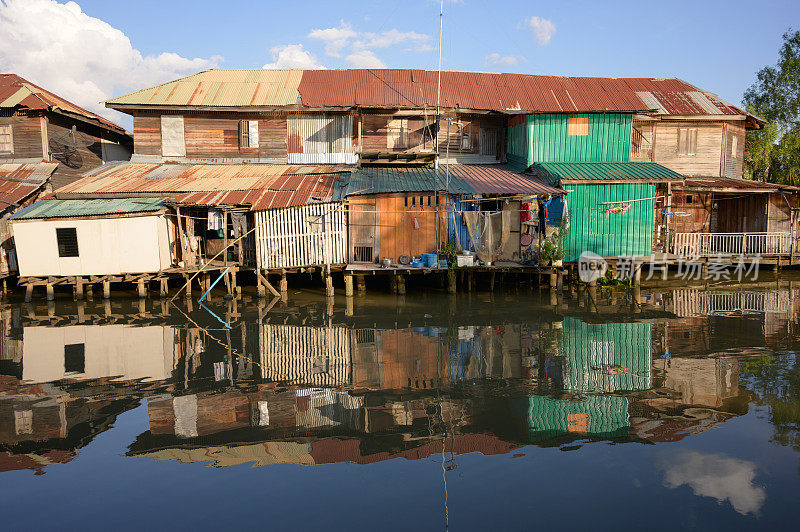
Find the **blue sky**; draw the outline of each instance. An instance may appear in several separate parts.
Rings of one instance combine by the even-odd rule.
[[[10,22],[21,31],[16,42],[0,35],[0,70],[12,70],[67,93],[63,96],[95,101],[211,66],[253,68],[267,64],[295,66],[314,64],[332,68],[381,65],[402,68],[437,68],[438,1],[241,2],[139,0],[135,1],[81,0],[71,7],[55,0],[0,0],[0,24]],[[546,2],[484,2],[466,0],[445,2],[443,69],[494,71],[558,75],[678,77],[737,104],[759,68],[776,61],[782,33],[793,24],[800,29],[800,1],[677,1],[668,3],[577,1]],[[35,54],[21,60],[15,49],[23,44],[52,51],[51,65],[39,67]],[[85,38],[84,30],[100,36]],[[70,17],[61,15],[69,7]]]

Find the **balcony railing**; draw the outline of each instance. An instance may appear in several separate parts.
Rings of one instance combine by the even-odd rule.
[[[788,233],[775,233],[758,232],[754,233],[676,233],[673,238],[672,252],[677,255],[686,256],[734,255],[789,255],[792,250],[792,235]]]

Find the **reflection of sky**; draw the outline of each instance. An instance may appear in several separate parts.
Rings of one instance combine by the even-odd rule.
[[[675,488],[685,485],[691,487],[695,495],[714,498],[721,503],[727,500],[737,512],[743,515],[750,514],[757,514],[766,500],[765,490],[753,483],[756,473],[757,464],[721,454],[702,453],[697,451],[683,450],[664,454],[660,466],[664,473],[664,485],[669,488]]]

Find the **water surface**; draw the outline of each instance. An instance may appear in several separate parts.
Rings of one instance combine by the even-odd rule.
[[[794,282],[782,280],[752,285],[643,290],[638,299],[628,292],[568,292],[562,297],[526,289],[450,296],[433,292],[400,296],[376,295],[328,304],[314,292],[294,291],[287,302],[215,300],[207,309],[158,301],[60,302],[50,306],[11,303],[4,307],[0,361],[0,526],[11,531],[45,525],[86,529],[254,527],[424,529],[617,529],[634,525],[659,530],[733,527],[763,530],[793,522],[800,477],[800,376],[796,355],[799,294]]]

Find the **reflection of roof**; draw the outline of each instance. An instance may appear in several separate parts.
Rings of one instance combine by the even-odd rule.
[[[0,164],[0,211],[11,205],[18,204],[39,190],[47,181],[59,163],[41,162],[40,163],[26,164],[12,163]]]
[[[776,192],[781,190],[792,191],[800,190],[800,188],[791,186],[743,179],[738,179],[718,177],[687,177],[683,183],[677,187],[701,189],[709,189],[717,191],[724,189],[732,189],[738,192],[750,192],[754,193],[765,192]]]
[[[645,162],[584,162],[580,163],[548,162],[546,163],[535,163],[532,167],[533,173],[550,183],[590,181],[603,181],[607,182],[622,181],[649,181],[683,180],[684,176],[657,163]]]
[[[14,74],[0,74],[0,108],[9,108],[22,107],[35,110],[46,110],[59,111],[79,115],[97,122],[101,125],[119,132],[124,132],[124,129],[109,121],[76,105]]]
[[[363,167],[353,172],[344,192],[344,196],[399,192],[430,192],[435,189],[443,190],[447,187],[448,192],[456,194],[527,194],[560,195],[565,191],[550,186],[537,179],[512,172],[499,165],[450,165],[446,167],[440,167],[437,174],[434,168],[420,167]]]
[[[171,202],[204,205],[248,205],[257,210],[303,205],[312,201],[329,201],[341,168],[333,166],[308,166],[265,164],[151,164],[122,163],[100,167],[90,172],[83,178],[56,191],[56,196],[61,199],[88,197],[114,197],[138,195],[155,195],[169,198]]]
[[[161,198],[122,198],[118,199],[104,199],[70,200],[48,199],[39,201],[10,217],[15,220],[34,219],[43,219],[73,217],[156,212],[164,208]]]
[[[364,107],[413,108],[436,107],[438,72],[409,69],[279,70],[249,69],[214,69],[201,72],[167,83],[110,99],[106,103],[111,107],[130,105],[157,105],[215,107],[240,106],[285,106],[299,104],[309,107]],[[663,114],[688,115],[746,115],[744,111],[710,93],[677,79],[571,77],[496,73],[444,71],[441,75],[441,105],[448,108],[518,112],[566,113],[583,112],[622,112],[653,111]]]
[[[234,69],[214,69],[196,73],[176,80],[111,99],[106,102],[110,107],[127,104],[142,105],[215,106],[285,106],[299,103],[298,87],[303,71],[298,70]]]

